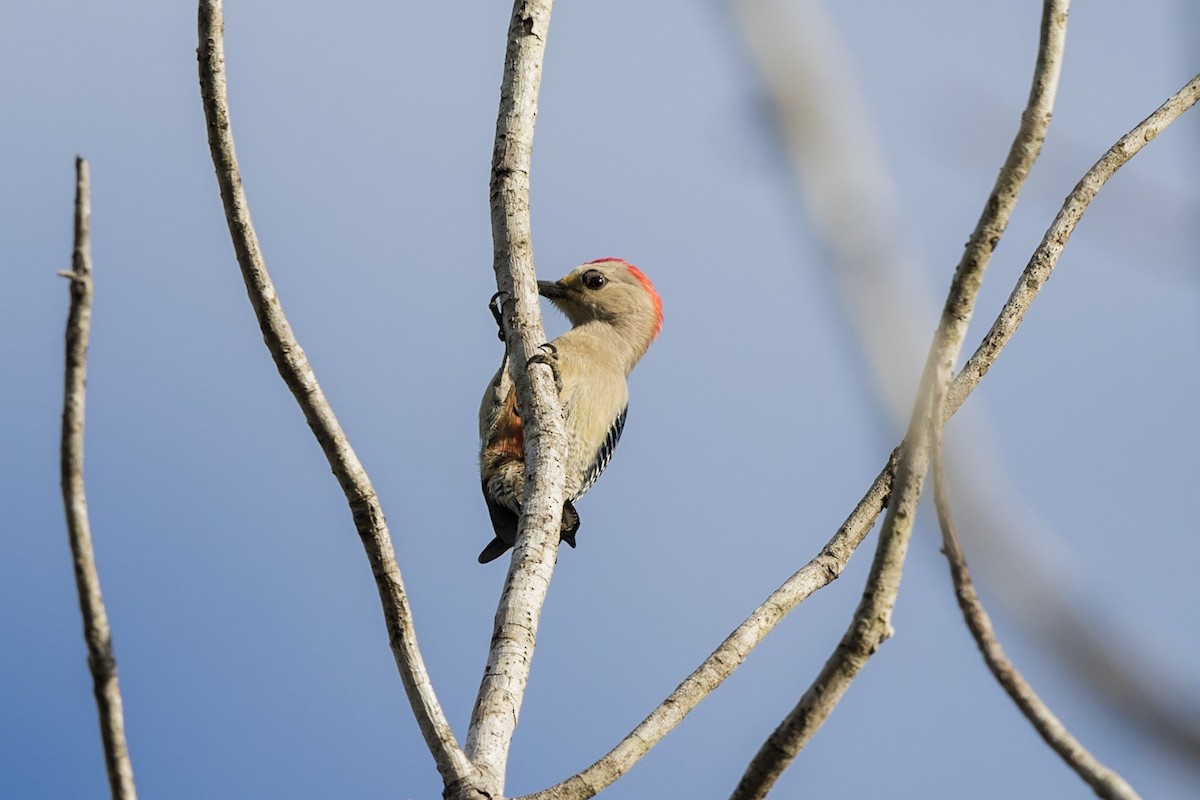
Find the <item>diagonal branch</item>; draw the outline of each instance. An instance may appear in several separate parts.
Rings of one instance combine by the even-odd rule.
[[[624,774],[742,664],[752,651],[782,619],[812,594],[838,578],[854,551],[870,531],[887,502],[896,465],[896,455],[894,451],[892,457],[860,502],[819,554],[771,594],[680,685],[607,755],[581,772],[556,785],[517,800],[581,800],[595,796]]]
[[[754,756],[732,796],[737,800],[765,797],[785,769],[826,720],[865,663],[892,634],[891,618],[931,451],[929,425],[938,371],[953,371],[990,257],[1005,229],[1026,178],[1040,152],[1051,117],[1065,43],[1068,0],[1044,0],[1038,52],[1029,98],[1012,146],[957,266],[930,349],[905,439],[901,446],[893,493],[863,597],[844,636],[814,682]]]
[[[511,365],[526,365],[512,369],[523,427],[527,477],[518,536],[500,599],[487,664],[472,714],[466,747],[467,754],[483,774],[482,787],[494,796],[502,795],[510,746],[528,680],[539,622],[556,561],[565,479],[566,435],[557,391],[549,370],[527,367],[529,358],[545,341],[532,251],[529,188],[530,165],[538,95],[552,4],[552,0],[516,0],[510,20],[491,174],[490,194],[495,270],[498,288],[505,299],[502,316]]]
[[[280,374],[297,401],[347,499],[376,582],[393,654],[412,709],[445,783],[461,780],[472,774],[472,768],[458,744],[434,692],[416,641],[411,610],[385,518],[371,483],[325,397],[315,375],[284,314],[267,269],[253,225],[236,158],[229,113],[224,62],[222,1],[202,0],[199,4],[199,75],[209,143],[232,241],[250,300],[265,341]]]
[[[966,624],[980,651],[989,670],[1043,739],[1099,796],[1108,800],[1138,800],[1139,795],[1120,775],[1097,760],[1066,728],[1040,698],[1007,657],[997,639],[990,619],[974,587],[952,516],[942,457],[942,424],[940,420],[944,402],[944,391],[950,381],[950,372],[939,375],[939,387],[934,403],[935,414],[931,418],[933,445],[934,498],[943,540],[943,550],[949,563],[955,594]]]
[[[92,544],[83,473],[87,354],[90,332],[93,285],[90,243],[90,192],[88,163],[77,156],[72,270],[58,273],[70,280],[71,299],[66,332],[66,360],[60,458],[62,491],[88,657],[100,724],[107,773],[113,800],[136,800],[136,790],[124,730],[123,706],[117,675],[117,667]]]

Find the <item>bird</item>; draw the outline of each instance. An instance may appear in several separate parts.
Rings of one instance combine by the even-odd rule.
[[[663,323],[662,301],[650,280],[635,266],[620,258],[604,258],[581,264],[556,281],[538,281],[538,291],[568,318],[572,328],[545,346],[532,360],[547,362],[555,371],[567,438],[565,498],[560,538],[574,549],[580,520],[574,505],[594,484],[609,463],[624,427],[628,406],[627,377],[661,331]],[[485,391],[480,408],[480,479],[495,536],[477,557],[480,564],[494,560],[514,546],[524,492],[525,474],[523,433],[507,351],[501,365]],[[496,295],[490,306],[504,337]]]

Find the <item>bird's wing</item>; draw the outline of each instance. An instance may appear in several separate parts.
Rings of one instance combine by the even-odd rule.
[[[627,415],[628,406],[626,405],[621,411],[610,427],[601,446],[586,472],[579,491],[570,500],[575,500],[581,497],[593,486],[610,462],[623,430]]]

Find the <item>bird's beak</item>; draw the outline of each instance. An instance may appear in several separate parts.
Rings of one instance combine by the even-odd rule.
[[[568,288],[561,281],[539,281],[538,286],[539,294],[547,298],[552,300],[565,298],[568,294]]]

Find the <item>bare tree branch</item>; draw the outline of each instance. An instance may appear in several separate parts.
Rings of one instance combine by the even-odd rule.
[[[492,165],[490,193],[496,281],[503,298],[503,320],[524,435],[527,479],[518,536],[498,606],[488,661],[472,715],[465,752],[483,773],[483,790],[498,797],[503,791],[509,750],[528,679],[541,613],[556,562],[565,480],[566,435],[559,398],[549,369],[533,370],[528,358],[545,342],[532,249],[529,198],[529,177],[537,101],[552,4],[552,0],[516,0],[510,22]]]
[[[1019,326],[1033,299],[1048,279],[1067,241],[1088,206],[1099,190],[1116,171],[1200,99],[1200,75],[1196,75],[1163,103],[1157,110],[1122,137],[1087,171],[1067,198],[1022,274],[1004,307],[979,346],[949,387],[943,421],[956,411],[975,387]]]
[[[878,145],[874,139],[843,43],[821,2],[754,1],[732,3],[767,85],[776,120],[796,172],[806,212],[830,252],[829,264],[884,401],[884,410],[894,418],[906,411],[914,390],[917,341],[929,302],[919,289],[916,261]],[[948,455],[961,488],[958,498],[979,537],[984,563],[1011,611],[1070,669],[1112,706],[1161,741],[1194,761],[1200,754],[1200,713],[1180,692],[1193,676],[1184,666],[1138,657],[1136,650],[1118,649],[1114,643],[1128,640],[1129,633],[1097,626],[1094,614],[1079,599],[1083,593],[1056,562],[1045,524],[999,479],[1006,470],[977,443],[988,436],[978,417],[957,422],[956,451],[970,455],[969,460]]]
[[[201,0],[199,7],[199,76],[210,147],[231,237],[250,300],[266,344],[283,379],[295,397],[344,492],[376,582],[395,662],[420,728],[445,784],[468,779],[474,770],[458,745],[434,691],[416,641],[411,610],[385,518],[373,486],[329,405],[313,371],[284,314],[267,269],[253,225],[236,158],[228,106],[224,60],[222,3],[218,0]]]
[[[736,800],[765,797],[778,778],[832,711],[866,662],[892,634],[891,619],[930,454],[929,423],[938,370],[945,369],[952,374],[990,256],[1004,231],[1028,173],[1041,150],[1051,116],[1065,42],[1068,0],[1045,0],[1038,52],[1030,94],[1016,137],[955,272],[931,346],[904,442],[901,446],[894,487],[865,592],[846,633],[812,685],[754,756],[732,796]]]
[[[581,772],[547,789],[517,800],[581,800],[595,796],[624,774],[742,664],[750,653],[783,618],[813,593],[838,578],[854,551],[870,531],[887,502],[896,464],[896,452],[855,509],[818,555],[771,594],[739,627],[640,724],[604,757]]]
[[[136,789],[124,731],[123,709],[111,636],[92,544],[83,473],[87,354],[90,332],[93,286],[90,241],[90,191],[88,162],[77,156],[72,270],[58,273],[70,280],[71,301],[66,329],[66,358],[60,458],[62,492],[88,658],[98,712],[107,773],[113,800],[136,800]]]
[[[951,372],[947,370],[938,375],[938,386],[931,423],[933,446],[934,498],[946,556],[948,560],[957,600],[967,625],[989,669],[1005,691],[1031,723],[1043,739],[1099,796],[1108,800],[1136,800],[1140,796],[1120,775],[1100,762],[1073,736],[1039,697],[1007,657],[995,636],[991,621],[974,587],[953,520],[942,456],[942,425],[940,421],[945,389],[950,384]]]

